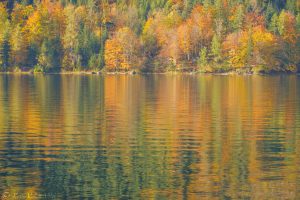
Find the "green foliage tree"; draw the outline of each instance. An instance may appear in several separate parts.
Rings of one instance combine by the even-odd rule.
[[[21,67],[26,65],[27,51],[27,44],[25,40],[24,34],[22,32],[22,27],[18,24],[13,30],[11,34],[10,44],[11,48],[10,56],[11,58],[11,64],[15,67]]]
[[[0,46],[0,69],[4,71],[7,71],[8,68],[10,63],[9,62],[9,56],[10,48],[9,41],[8,37],[9,37],[7,33],[4,36],[2,44]]]
[[[191,12],[195,3],[195,0],[185,0],[183,1],[184,7],[182,12],[182,16],[185,18],[187,18]]]
[[[266,9],[265,14],[265,19],[267,24],[270,23],[271,19],[274,15],[276,12],[276,11],[272,5],[272,4],[273,3],[269,2]]]
[[[278,25],[278,15],[275,13],[274,13],[271,19],[269,27],[269,30],[275,34],[278,32],[277,23]]]
[[[6,71],[10,63],[9,62],[9,57],[10,47],[9,42],[11,25],[9,20],[8,19],[8,13],[5,8],[4,4],[0,3],[0,69],[4,71]]]
[[[222,57],[221,56],[221,47],[220,38],[215,34],[213,37],[211,44],[211,53],[213,61],[217,63],[220,62]]]
[[[145,58],[144,65],[144,71],[153,71],[154,69],[154,61],[159,52],[159,45],[157,40],[155,36],[148,33],[149,34],[145,33],[144,34],[142,38],[143,46],[143,53]]]
[[[61,43],[59,38],[55,38],[52,40],[44,40],[41,47],[40,53],[38,57],[37,70],[40,71],[38,70],[45,72],[54,71],[58,71],[60,70],[61,60],[61,50],[62,48]]]
[[[104,28],[102,28],[100,39],[100,46],[98,60],[98,67],[99,69],[103,69],[105,65],[105,60],[104,56],[105,48],[105,42],[107,39],[107,31],[106,27]]]
[[[235,31],[239,31],[241,30],[243,25],[244,13],[243,6],[238,6],[238,8],[235,14],[233,23],[232,27],[233,25],[233,30]]]
[[[285,30],[285,12],[286,11],[282,10],[279,16],[277,21],[277,25],[278,31],[280,35],[283,35]]]
[[[252,29],[251,27],[248,31],[248,38],[247,42],[246,55],[246,63],[248,66],[252,63],[251,62],[253,55],[253,50],[254,46],[253,41],[253,34]]]
[[[63,58],[63,68],[66,70],[70,70],[78,68],[79,65],[77,52],[76,51],[78,44],[79,46],[78,35],[78,28],[76,20],[75,11],[74,7],[73,6],[69,6],[67,7],[66,7],[64,11],[65,11],[67,25],[66,26],[65,33],[63,36],[64,57]]]
[[[200,69],[201,72],[205,66],[206,67],[208,63],[207,56],[207,48],[205,47],[203,48],[202,48],[199,54],[199,57],[197,62],[198,66]]]
[[[296,19],[296,25],[298,33],[300,34],[300,13],[298,13]]]

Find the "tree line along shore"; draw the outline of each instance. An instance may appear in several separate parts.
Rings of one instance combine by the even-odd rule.
[[[163,73],[167,72],[208,73],[239,73],[243,74],[264,73],[296,73],[300,71],[300,2],[296,0],[277,1],[265,0],[143,0],[61,0],[54,1],[47,0],[7,0],[0,3],[0,72],[43,73],[137,73]]]

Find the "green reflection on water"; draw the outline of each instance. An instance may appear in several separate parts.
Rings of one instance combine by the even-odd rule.
[[[109,76],[51,75],[0,75],[0,193],[21,198],[23,194],[36,198],[61,199],[65,198],[126,199],[293,199],[299,198],[300,130],[299,78],[295,76],[227,76],[167,75],[132,76],[128,75]]]

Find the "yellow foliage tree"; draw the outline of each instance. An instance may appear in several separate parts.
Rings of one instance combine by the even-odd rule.
[[[48,2],[47,1],[42,3],[38,6],[38,7],[29,17],[23,30],[27,37],[30,43],[34,43],[41,44],[43,38],[54,39],[56,36],[63,35],[65,28],[65,18],[63,10],[60,4]]]
[[[297,38],[296,24],[296,20],[295,16],[290,13],[291,12],[282,11],[279,16],[278,21],[278,29],[280,34],[284,40],[288,43],[293,45],[296,44]]]
[[[110,39],[107,40],[105,46],[105,53],[104,58],[105,56],[106,69],[109,71],[125,71],[139,67],[141,62],[139,61],[138,56],[139,43],[138,39],[134,33],[128,27],[124,27],[124,28],[119,29],[115,35]]]
[[[32,5],[25,6],[21,4],[16,4],[14,7],[13,11],[11,15],[11,20],[13,25],[17,26],[18,25],[24,26],[29,16],[31,16],[34,11],[34,9]]]
[[[15,27],[13,31],[10,39],[11,49],[11,61],[13,66],[17,66],[21,67],[26,61],[28,51],[27,53],[27,51],[28,43],[25,38],[20,25],[19,25]]]
[[[159,45],[160,49],[159,57],[164,59],[165,60],[170,61],[174,64],[176,64],[179,57],[179,49],[178,40],[176,32],[178,26],[181,24],[182,20],[180,16],[179,16],[177,12],[170,12],[167,16],[166,14],[162,12],[157,12],[151,21],[151,29],[153,29]]]
[[[267,64],[266,61],[267,58],[263,55],[266,54],[270,55],[270,53],[265,51],[268,47],[273,45],[275,42],[275,37],[262,26],[258,26],[248,31],[243,31],[239,33],[235,33],[228,35],[223,45],[223,49],[227,54],[228,59],[229,57],[229,62],[232,67],[241,67]]]
[[[5,32],[6,32],[8,20],[8,15],[6,11],[5,5],[2,3],[0,3],[0,43],[2,42],[4,38],[3,37]]]
[[[183,54],[187,56],[187,60],[190,60],[191,56],[198,56],[199,50],[205,46],[208,46],[212,38],[213,34],[213,27],[212,10],[208,9],[206,10],[202,7],[204,6],[197,5],[199,6],[195,6],[191,13],[190,18],[185,21],[179,26],[177,30],[179,47]]]
[[[106,69],[109,71],[116,71],[120,69],[128,69],[128,65],[126,63],[125,65],[126,61],[124,54],[123,53],[123,49],[121,45],[118,40],[114,39],[110,39],[106,41],[105,48],[105,57]]]
[[[190,27],[188,23],[184,23],[178,27],[177,32],[178,36],[178,40],[179,46],[182,52],[187,56],[187,60],[190,60],[190,56],[192,51],[192,46],[193,44],[191,38],[191,25]]]

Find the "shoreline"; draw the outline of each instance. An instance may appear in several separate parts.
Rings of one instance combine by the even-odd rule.
[[[0,74],[8,74],[17,75],[15,74],[24,75],[36,75],[40,74],[45,75],[154,75],[158,74],[173,75],[220,75],[224,76],[231,75],[237,75],[246,76],[259,75],[263,76],[264,75],[300,75],[300,72],[284,72],[286,71],[259,72],[253,73],[255,72],[242,72],[238,71],[220,72],[201,72],[197,71],[183,72],[177,71],[155,72],[139,72],[133,71],[123,72],[119,72],[87,71],[74,71],[52,72],[43,72],[21,71],[9,71],[7,72],[0,72]]]

